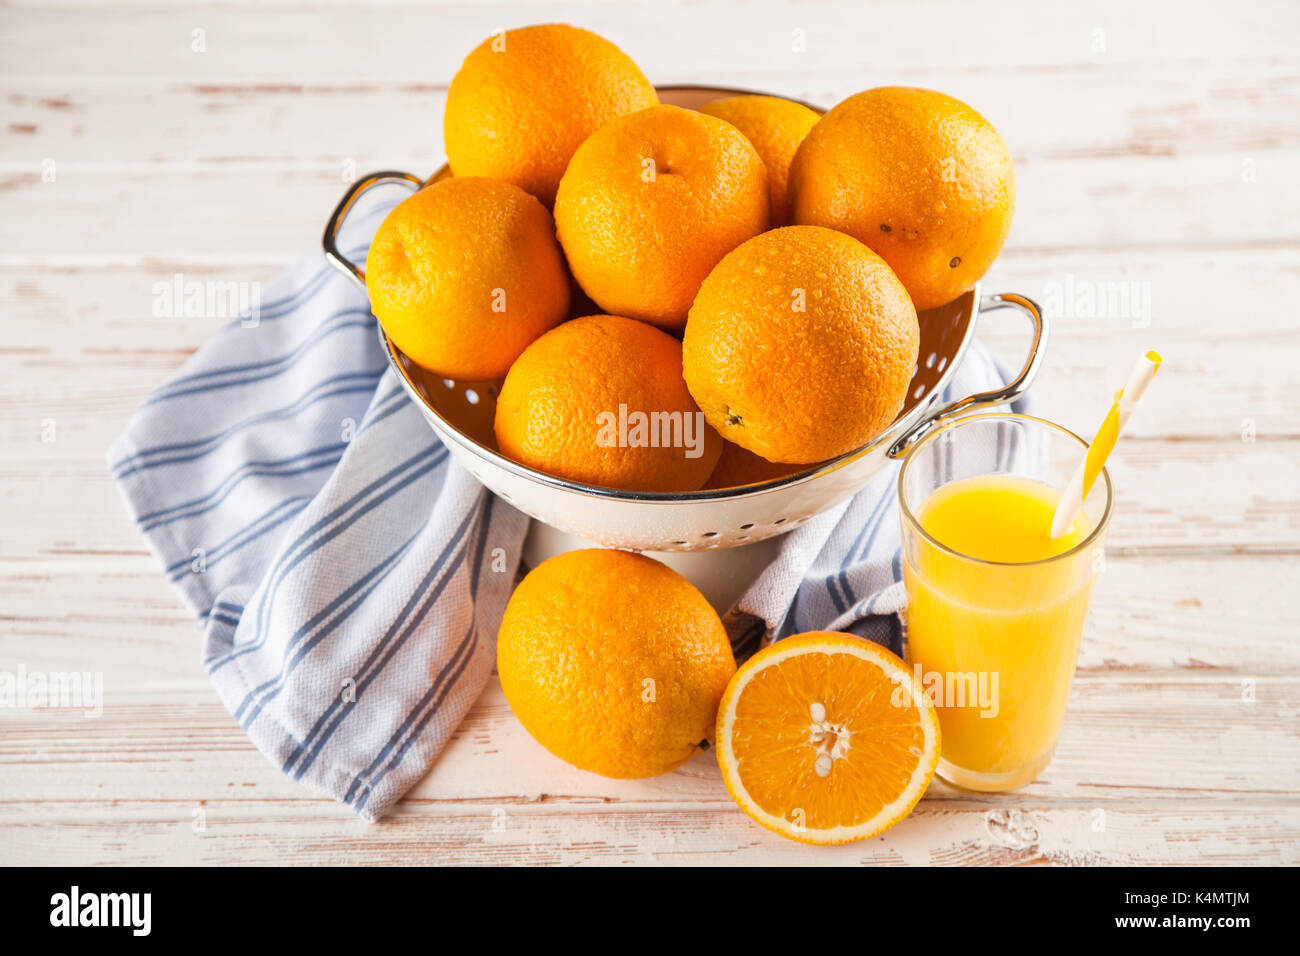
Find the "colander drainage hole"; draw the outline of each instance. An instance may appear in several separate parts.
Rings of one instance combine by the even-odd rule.
[[[712,538],[718,535],[718,531],[710,531],[702,533],[702,537],[707,538]]]
[[[443,379],[442,381],[445,387],[449,389],[455,388],[455,381],[450,379]]]
[[[938,371],[942,372],[946,366],[948,362],[947,356],[945,356],[940,358],[937,367]]]
[[[785,523],[787,520],[785,517],[777,519],[772,523],[775,525],[780,525]]]
[[[924,393],[927,387],[923,384],[920,384],[915,390],[913,394],[914,398],[920,398]]]
[[[936,360],[936,353],[931,352],[926,359],[926,364],[925,362],[927,368],[933,368]]]
[[[475,405],[479,403],[479,395],[474,389],[467,389],[465,392],[465,398],[470,404]]]
[[[740,526],[740,530],[748,530],[754,527],[754,523],[747,523]]]
[[[677,540],[671,543],[676,546],[685,546],[689,543],[684,540]]]

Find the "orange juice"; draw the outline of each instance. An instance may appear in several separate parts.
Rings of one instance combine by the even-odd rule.
[[[1051,539],[1050,530],[1059,492],[1045,483],[1013,474],[981,474],[952,481],[932,491],[917,510],[916,519],[927,536],[905,549],[904,574],[908,593],[907,634],[909,660],[939,709],[944,776],[956,783],[981,789],[1011,789],[1029,782],[1049,763],[1063,719],[1100,548],[1075,548],[1089,537],[1093,525],[1082,513],[1064,537]]]

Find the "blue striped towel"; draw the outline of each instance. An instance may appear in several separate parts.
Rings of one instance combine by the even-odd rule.
[[[168,576],[204,626],[202,658],[221,699],[258,748],[288,775],[374,821],[424,775],[491,676],[498,625],[518,571],[528,518],[486,491],[452,460],[386,368],[365,294],[322,263],[316,253],[273,282],[255,313],[226,327],[145,402],[108,453],[110,467],[134,520]],[[728,619],[741,652],[764,632],[778,636],[815,628],[845,629],[899,648],[898,527],[890,466],[856,496],[786,536],[778,560],[764,572]],[[953,393],[984,389],[1003,379],[988,355],[977,347],[957,373]],[[356,218],[343,235],[343,248],[360,261],[386,205]]]

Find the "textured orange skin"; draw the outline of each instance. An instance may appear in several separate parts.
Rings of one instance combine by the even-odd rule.
[[[560,185],[555,208],[557,231],[574,276],[588,295],[605,311],[642,320],[670,330],[680,329],[702,280],[726,253],[767,227],[769,217],[767,175],[761,159],[747,139],[731,124],[690,110],[664,105],[613,120],[590,137],[575,153]]]
[[[732,442],[726,440],[717,464],[705,485],[704,489],[724,489],[773,480],[805,470],[809,466],[801,464],[786,464],[770,462]]]
[[[816,226],[789,226],[756,237],[730,253],[706,279],[691,310],[683,342],[684,373],[690,391],[709,421],[725,438],[772,462],[812,465],[864,445],[893,421],[904,401],[919,349],[919,327],[915,310],[901,283],[878,256],[851,236]],[[805,311],[794,309],[801,289]]]
[[[610,777],[637,778],[669,772],[687,761],[713,733],[718,703],[736,665],[721,619],[697,589],[677,573],[649,557],[621,551],[591,549],[565,553],[543,562],[520,583],[509,601],[498,636],[497,666],[506,699],[527,731],[550,752],[577,767]]]
[[[758,95],[743,95],[716,100],[704,105],[700,111],[728,122],[741,131],[755,148],[767,169],[771,212],[771,227],[779,227],[788,224],[787,187],[789,167],[800,144],[820,118],[820,114],[802,104],[778,97]]]
[[[676,412],[693,417],[699,411],[686,387],[681,370],[681,345],[672,336],[647,324],[620,316],[588,316],[567,322],[535,341],[512,366],[498,397],[494,426],[499,448],[508,457],[534,469],[574,481],[627,490],[678,492],[699,490],[717,462],[723,442],[713,429],[704,424],[703,452],[698,458],[688,458],[684,447],[602,447],[598,442],[601,412],[617,414],[621,403],[630,412]]]
[[[366,281],[373,312],[392,341],[417,364],[445,378],[474,381],[501,377],[531,341],[566,318],[570,298],[569,277],[554,232],[551,216],[537,199],[515,186],[491,179],[448,179],[423,188],[392,209],[376,232],[367,258]]]
[[[890,264],[908,290],[918,311],[946,304],[973,287],[995,261],[1010,230],[1015,204],[1015,177],[1009,149],[995,129],[975,110],[944,94],[921,89],[886,87],[858,93],[830,110],[803,141],[791,166],[789,187],[792,221],[836,228],[863,241]]]
[[[492,36],[470,53],[450,84],[444,116],[444,140],[449,163],[456,176],[483,176],[515,183],[551,207],[558,184],[575,149],[608,120],[658,104],[657,92],[633,61],[616,46],[592,32],[562,24],[545,24],[507,31],[503,37]],[[492,49],[504,39],[505,50]]]
[[[736,740],[733,730],[726,727],[724,718],[741,687],[743,676],[770,666],[782,668],[792,661],[769,665],[768,660],[778,652],[803,647],[811,654],[833,655],[842,649],[860,645],[865,639],[839,632],[813,631],[788,637],[757,652],[743,664],[731,681],[719,704],[716,734],[717,754],[725,785],[733,799],[756,823],[785,837],[809,844],[832,845],[865,840],[893,827],[910,813],[933,779],[939,756],[940,727],[933,706],[918,708],[917,717],[931,725],[935,745],[932,753],[916,754],[916,766],[910,768],[876,763],[872,775],[887,788],[901,782],[893,777],[903,769],[909,769],[908,776],[919,770],[923,778],[915,799],[895,817],[883,819],[848,838],[835,838],[814,829],[811,822],[803,831],[777,827],[751,811],[754,799],[731,766],[738,752],[753,742]],[[769,743],[774,749],[767,755],[786,764],[776,776],[790,787],[780,802],[786,806],[797,806],[804,795],[798,793],[798,781],[805,776],[807,756],[788,746],[799,726],[781,728],[778,714],[766,709],[763,733],[772,735]],[[879,687],[850,686],[847,681],[837,686],[828,673],[821,697],[844,694],[864,699],[878,693],[888,700],[894,684],[886,677]],[[798,697],[798,690],[807,689],[808,669],[803,667],[798,675],[791,671],[787,680],[774,682]],[[871,645],[878,654],[901,671],[904,679],[912,679],[906,663],[884,648]],[[847,790],[850,798],[865,792],[867,780],[861,779]],[[919,685],[914,682],[918,699],[925,699]],[[893,747],[895,759],[904,755]],[[800,699],[800,704],[806,706],[811,702]],[[755,686],[752,680],[746,689]]]

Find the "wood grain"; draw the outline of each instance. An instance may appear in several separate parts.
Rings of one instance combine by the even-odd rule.
[[[1295,865],[1300,859],[1292,839],[1296,813],[1286,805],[1172,802],[1159,807],[1069,807],[1052,800],[1037,806],[1002,808],[980,803],[924,800],[906,821],[885,835],[860,844],[811,850],[757,828],[731,804],[610,808],[605,806],[452,807],[415,800],[402,803],[388,819],[368,829],[361,822],[325,822],[311,800],[247,799],[201,805],[163,800],[137,803],[117,814],[107,815],[103,801],[15,805],[12,812],[34,822],[10,831],[3,862],[32,861],[47,865],[136,865],[166,859],[177,865],[262,864],[356,865],[369,861],[392,865],[733,865],[743,860],[746,865],[1137,865]],[[200,808],[204,830],[195,833]]]

